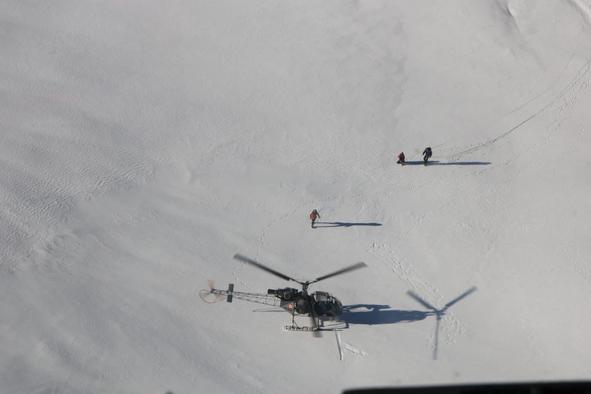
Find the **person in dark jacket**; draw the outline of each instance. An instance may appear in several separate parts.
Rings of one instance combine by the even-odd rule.
[[[432,151],[431,147],[427,147],[423,152],[423,156],[424,164],[426,165],[428,160],[432,157]]]

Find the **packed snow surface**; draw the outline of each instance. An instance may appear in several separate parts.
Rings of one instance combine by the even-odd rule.
[[[448,383],[591,378],[591,0],[278,1],[3,0],[0,9],[0,392],[10,393],[337,393],[347,388]],[[348,328],[316,338],[309,333],[282,332],[290,314],[261,312],[261,305],[240,302],[207,304],[198,295],[211,278],[221,289],[234,282],[236,291],[261,292],[291,284],[231,258],[238,252],[297,279],[313,279],[363,260],[369,267],[311,285],[310,290],[329,291],[346,305]],[[308,215],[316,207],[325,225],[311,230]],[[432,165],[421,165],[421,151],[433,147]],[[411,163],[403,167],[394,163],[401,150]]]

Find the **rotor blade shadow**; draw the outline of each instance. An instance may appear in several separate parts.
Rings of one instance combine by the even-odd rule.
[[[366,223],[358,222],[316,222],[314,227],[317,228],[341,227],[363,226],[382,226],[382,224],[381,223],[371,222]]]
[[[442,310],[442,312],[446,310],[475,291],[478,289],[475,285],[457,297],[453,300],[447,303]]]
[[[396,310],[390,309],[390,306],[386,305],[360,304],[354,305],[347,305],[343,307],[343,311],[340,317],[340,320],[349,324],[371,325],[390,324],[419,321],[433,315],[433,312],[426,311],[406,310]]]
[[[477,286],[473,286],[452,300],[447,303],[442,309],[438,309],[411,290],[406,291],[408,296],[409,296],[424,307],[431,310],[430,315],[434,315],[436,318],[436,323],[434,335],[433,348],[433,360],[437,360],[438,358],[439,334],[440,326],[442,318],[445,316],[447,309],[465,298],[477,290]]]

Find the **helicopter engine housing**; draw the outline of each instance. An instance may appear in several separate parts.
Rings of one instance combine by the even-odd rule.
[[[292,288],[282,288],[280,289],[268,289],[267,294],[272,295],[274,295],[282,300],[288,301],[296,299],[300,292],[299,290]]]

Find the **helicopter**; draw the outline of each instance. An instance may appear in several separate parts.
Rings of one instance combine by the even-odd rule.
[[[336,271],[319,277],[313,280],[301,281],[277,271],[261,263],[240,254],[235,254],[233,258],[288,281],[293,281],[301,284],[301,290],[289,287],[274,289],[268,289],[266,294],[234,291],[234,284],[230,283],[227,290],[216,289],[210,281],[209,289],[201,290],[199,294],[203,301],[210,303],[221,301],[225,298],[227,302],[232,302],[234,298],[246,301],[279,307],[292,315],[291,325],[286,325],[285,329],[289,331],[312,331],[317,337],[324,321],[338,320],[343,310],[342,304],[337,298],[326,292],[320,291],[309,293],[308,288],[311,284],[368,266],[363,262],[359,262]],[[310,326],[298,326],[295,321],[295,316],[308,316],[310,320]]]

